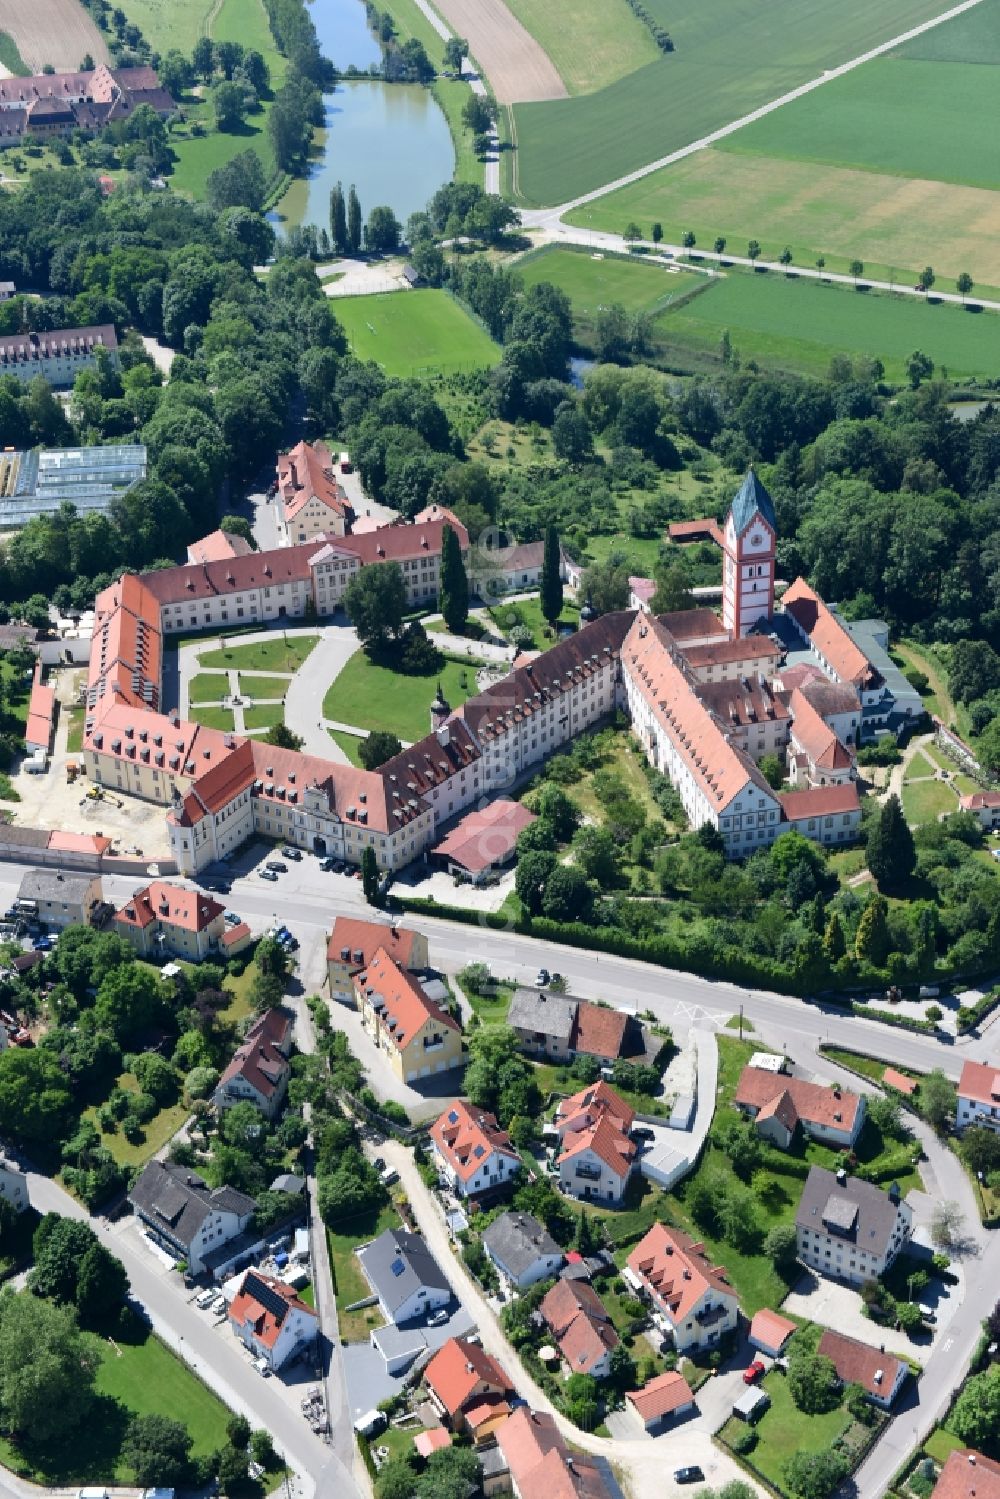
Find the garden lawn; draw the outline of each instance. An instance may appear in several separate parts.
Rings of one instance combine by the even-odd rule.
[[[963,1442],[945,1426],[941,1425],[936,1428],[922,1444],[922,1451],[939,1463],[944,1464],[952,1451],[965,1451],[967,1444]]]
[[[396,734],[401,740],[412,743],[425,737],[430,731],[430,708],[439,681],[452,708],[458,708],[476,689],[475,669],[447,658],[441,671],[425,676],[406,676],[387,668],[373,664],[362,651],[351,658],[327,691],[323,701],[324,718],[372,731],[382,729]]]
[[[290,678],[286,676],[271,676],[240,672],[239,683],[241,694],[260,700],[282,700],[287,692]]]
[[[497,983],[495,993],[487,996],[473,994],[467,989],[462,989],[470,1006],[484,1026],[506,1026],[508,1010],[515,991],[512,986]]]
[[[663,817],[650,792],[649,782],[643,768],[644,762],[629,731],[616,734],[613,749],[604,758],[599,769],[619,777],[624,783],[630,796],[640,804],[650,820]],[[605,821],[605,810],[594,788],[593,773],[588,771],[576,782],[565,787],[566,792],[586,817],[600,824]]]
[[[199,657],[201,666],[208,668],[227,668],[250,672],[282,671],[291,674],[296,672],[320,640],[318,635],[280,635],[276,633],[268,639],[241,645],[228,646],[205,652]]]
[[[264,705],[245,707],[243,713],[245,727],[247,731],[258,730],[268,730],[276,725],[284,722],[284,710],[280,703]]]
[[[887,1065],[884,1061],[847,1049],[822,1044],[820,1050],[822,1055],[834,1063],[856,1071],[877,1084],[881,1084]],[[921,1074],[899,1066],[895,1069],[919,1081]]]
[[[815,1453],[830,1447],[852,1424],[849,1414],[842,1406],[821,1415],[807,1415],[796,1407],[790,1395],[787,1377],[779,1371],[772,1371],[760,1384],[770,1397],[772,1404],[756,1424],[759,1439],[750,1459],[767,1480],[781,1491],[787,1491],[784,1479],[784,1464],[800,1450]],[[746,1423],[733,1416],[720,1433],[724,1442],[746,1428]]]
[[[508,7],[546,52],[570,95],[592,93],[659,59],[661,54],[649,30],[632,12],[623,0],[508,0]]]
[[[499,362],[500,349],[480,325],[444,290],[426,289],[337,299],[337,318],[344,328],[352,352],[358,359],[375,361],[389,376],[409,376],[487,368]]]
[[[835,8],[816,0],[771,0],[765,12],[747,0],[645,0],[645,8],[669,31],[676,49],[595,93],[544,103],[527,103],[514,106],[517,142],[514,178],[526,203],[563,203],[684,146],[838,64],[863,52],[943,10],[942,0],[883,0],[875,7],[867,0],[844,0]]]
[[[114,1133],[101,1135],[101,1144],[109,1149],[117,1162],[128,1167],[142,1165],[168,1142],[184,1123],[190,1112],[181,1101],[164,1108],[147,1124],[142,1127],[143,1139],[133,1144],[127,1140],[119,1127]],[[139,1091],[138,1081],[132,1073],[123,1073],[116,1080],[115,1085],[135,1094]],[[85,1111],[84,1117],[99,1129],[96,1105]]]
[[[526,648],[543,650],[555,643],[546,633],[549,627],[542,613],[540,599],[533,597],[506,602],[499,601],[490,607],[488,611],[493,621],[505,635],[513,628],[519,625],[531,630],[533,645]],[[579,605],[565,597],[558,624],[570,625],[576,630],[579,622]]]
[[[224,672],[206,672],[195,675],[189,682],[188,687],[189,704],[219,702],[229,694],[229,684],[228,675]]]
[[[339,730],[329,730],[331,737],[344,752],[348,758],[349,762],[356,767],[361,768],[360,751],[360,746],[363,741],[361,736],[355,735]]]
[[[250,1001],[250,990],[257,971],[256,961],[251,959],[241,975],[227,974],[224,985],[225,989],[233,994],[233,999],[227,1007],[220,1012],[220,1018],[225,1025],[233,1026],[250,1016],[253,1008]]]
[[[64,707],[60,710],[66,715],[68,727],[67,734],[67,750],[69,754],[81,753],[83,748],[83,737],[85,717],[85,711],[82,706]]]
[[[921,751],[917,751],[911,759],[908,765],[905,780],[912,780],[927,777],[933,777],[935,773],[935,765]]]
[[[902,803],[905,818],[912,825],[936,821],[940,815],[958,811],[957,794],[946,784],[936,780],[916,783],[903,784]]]
[[[233,732],[235,727],[234,713],[231,709],[219,707],[193,705],[189,711],[189,718],[194,722],[208,728],[223,732]]]
[[[376,1214],[369,1213],[339,1225],[336,1230],[327,1227],[327,1240],[336,1296],[340,1337],[347,1342],[367,1341],[371,1330],[382,1325],[384,1320],[377,1306],[349,1313],[344,1308],[373,1294],[354,1251],[360,1245],[366,1244],[387,1229],[400,1227],[400,1218],[394,1207],[387,1205]]]

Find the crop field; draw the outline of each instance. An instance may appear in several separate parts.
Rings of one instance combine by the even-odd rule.
[[[1000,21],[995,8],[987,4],[982,4],[937,28],[931,30],[898,48],[892,55],[916,60],[975,63],[1000,63]]]
[[[520,100],[550,100],[565,97],[566,88],[554,64],[539,43],[501,0],[437,0],[437,9],[454,32],[468,40],[470,52],[488,79],[498,102],[509,103]]]
[[[375,360],[389,375],[406,376],[423,373],[468,370],[492,366],[499,360],[499,349],[486,332],[444,291],[427,289],[338,299],[335,316],[345,329],[352,352],[361,360]]]
[[[508,0],[508,7],[546,52],[571,95],[594,92],[658,59],[661,55],[648,30],[622,0]]]
[[[728,330],[735,349],[774,367],[824,374],[834,353],[865,354],[883,358],[890,379],[901,379],[908,354],[919,348],[952,375],[1000,375],[1000,315],[986,312],[972,313],[948,304],[927,305],[921,300],[871,293],[771,273],[734,273],[716,282],[707,292],[661,317],[657,330],[667,342],[699,349],[717,349],[724,330]]]
[[[176,48],[189,56],[196,39],[209,33],[209,20],[217,0],[122,0],[121,7],[129,20],[138,26],[154,50],[162,52]],[[235,8],[249,9],[258,0],[235,0]],[[234,5],[234,0],[224,0],[224,5]],[[212,28],[212,35],[219,34]]]
[[[76,71],[86,53],[90,53],[95,62],[108,62],[109,55],[106,43],[96,24],[79,0],[0,0],[0,31],[8,36],[15,50],[10,56],[19,55],[29,72],[40,73],[45,65],[50,65],[57,70]],[[4,61],[13,72],[20,71]]]
[[[749,238],[759,239],[765,259],[776,259],[786,245],[792,249],[796,263],[810,265],[823,253],[828,269],[845,273],[852,258],[862,259],[868,275],[880,279],[907,279],[930,261],[938,276],[937,290],[953,290],[954,277],[968,269],[985,296],[1000,283],[1000,193],[971,187],[762,156],[751,156],[710,148],[568,214],[569,222],[619,233],[633,219],[648,233],[651,221],[661,220],[666,238],[677,243],[685,230],[694,230],[699,246],[710,247],[717,235],[724,235],[731,252],[744,255]]]
[[[552,247],[518,261],[512,267],[528,286],[547,281],[567,293],[577,316],[590,320],[601,308],[620,303],[627,311],[654,314],[662,310],[678,295],[705,281],[705,277],[697,272],[672,270],[663,265],[652,265],[642,260],[611,256],[598,257],[561,247]]]
[[[752,0],[644,0],[654,17],[669,30],[676,49],[594,93],[561,100],[518,104],[514,111],[517,142],[516,181],[521,198],[530,205],[565,202],[672,152],[837,65],[944,11],[946,0],[844,0],[835,7],[818,0],[772,0],[764,7]]]

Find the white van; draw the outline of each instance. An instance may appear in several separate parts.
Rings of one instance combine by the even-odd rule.
[[[372,1409],[354,1421],[354,1429],[357,1434],[368,1439],[380,1433],[388,1423],[385,1413],[376,1409]]]
[[[103,1487],[87,1487],[79,1489],[77,1499],[109,1499],[108,1490]]]

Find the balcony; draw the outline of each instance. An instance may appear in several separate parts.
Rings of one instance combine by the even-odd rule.
[[[601,1171],[599,1167],[583,1164],[576,1166],[575,1175],[577,1179],[592,1181],[600,1181],[601,1177]]]

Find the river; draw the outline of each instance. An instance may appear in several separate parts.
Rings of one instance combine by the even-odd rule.
[[[380,80],[344,80],[332,94],[324,95],[324,125],[317,155],[306,178],[296,180],[278,204],[275,219],[286,226],[307,223],[329,228],[329,191],[339,179],[346,190],[355,183],[365,217],[375,205],[389,205],[403,225],[410,214],[424,207],[437,189],[452,178],[456,159],[448,122],[430,90],[417,85],[386,84]],[[352,65],[362,70],[380,62],[380,47],[368,28],[363,0],[313,0],[311,11],[322,51],[341,69]]]

